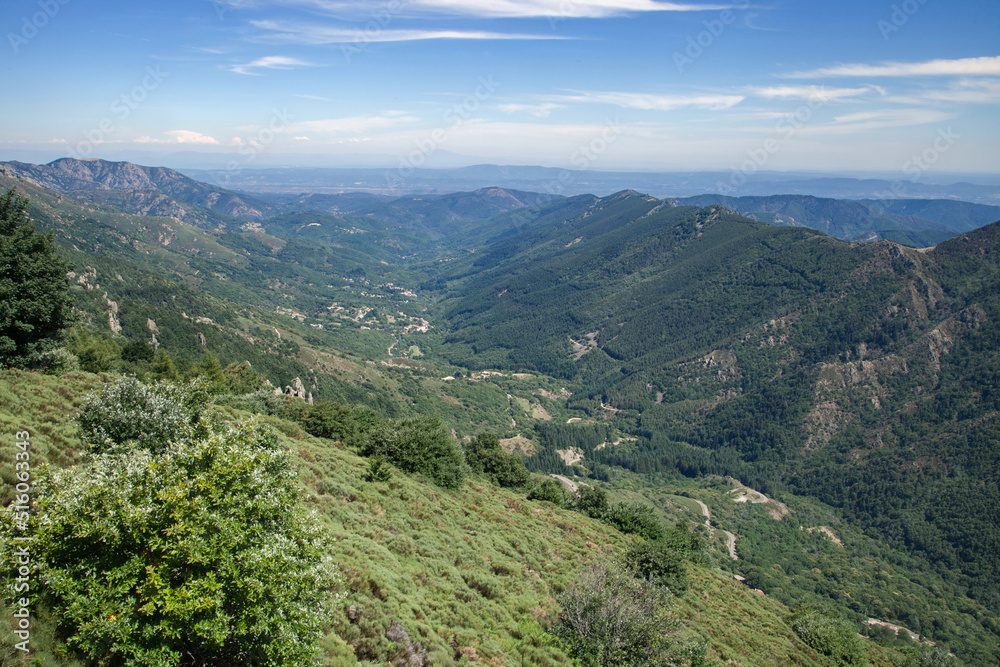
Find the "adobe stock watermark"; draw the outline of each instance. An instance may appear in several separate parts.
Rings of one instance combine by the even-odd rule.
[[[146,73],[139,84],[135,86],[128,92],[113,100],[109,108],[113,116],[104,117],[96,127],[83,132],[84,140],[70,147],[69,152],[70,157],[79,159],[88,157],[94,150],[96,146],[105,142],[107,138],[119,129],[121,123],[128,119],[134,110],[146,101],[152,91],[156,90],[169,75],[158,66],[146,66]]]
[[[220,180],[220,185],[228,187],[234,174],[249,164],[275,140],[278,134],[287,131],[295,117],[285,107],[280,110],[273,108],[271,117],[267,124],[257,129],[255,133],[245,138],[236,137],[236,154],[241,157],[229,160]]]
[[[891,34],[898,31],[919,11],[922,6],[926,4],[927,0],[904,0],[903,2],[891,5],[891,12],[888,19],[879,19],[876,24],[884,39],[888,41]]]
[[[935,140],[922,151],[908,158],[901,166],[901,170],[908,178],[896,179],[886,191],[874,193],[874,199],[886,199],[901,198],[906,196],[906,183],[917,183],[925,172],[926,172],[946,153],[950,150],[961,136],[953,131],[950,126],[946,129],[938,129]]]
[[[722,10],[716,18],[702,21],[703,30],[692,36],[688,35],[686,47],[681,51],[674,51],[672,58],[678,73],[683,74],[686,67],[691,65],[724,34],[727,28],[735,22],[736,16],[733,10],[743,11],[749,8],[750,0],[736,0],[731,7]]]
[[[217,16],[220,21],[224,21],[226,15],[235,10],[231,4],[222,0],[213,0],[212,3],[214,9]]]
[[[780,152],[783,140],[791,139],[805,125],[811,120],[814,114],[833,98],[822,87],[812,86],[805,102],[790,113],[783,115],[776,123],[774,129],[777,136],[767,137],[759,147],[747,150],[747,158],[737,167],[732,168],[729,184],[718,180],[715,190],[720,193],[731,193],[746,184],[750,177],[765,166],[772,156]]]
[[[588,142],[577,147],[569,157],[569,162],[580,171],[584,171],[592,167],[594,163],[604,155],[623,133],[620,118],[607,119],[599,135],[594,137]],[[560,196],[571,186],[576,182],[576,171],[568,169],[562,169],[556,178],[544,182],[538,191],[549,195]],[[539,202],[532,206],[522,210],[517,215],[527,218],[528,213],[535,213],[541,209],[543,202]]]
[[[385,172],[386,184],[395,188],[404,180],[412,176],[416,169],[424,165],[429,157],[449,140],[452,132],[467,122],[486,100],[491,98],[501,84],[493,79],[492,75],[478,78],[478,86],[460,102],[448,108],[442,115],[442,120],[446,125],[432,130],[425,138],[414,140],[415,148],[407,154],[399,157],[399,164],[394,170]]]
[[[17,450],[15,454],[15,493],[13,507],[14,526],[19,534],[12,538],[12,558],[16,569],[13,588],[15,596],[13,600],[13,627],[15,636],[21,641],[13,643],[16,649],[26,654],[30,651],[31,623],[31,578],[32,570],[31,553],[29,547],[32,538],[24,535],[28,532],[30,514],[31,494],[30,434],[26,431],[18,431],[15,436],[15,446]]]
[[[23,46],[27,45],[30,40],[34,39],[49,23],[53,19],[58,15],[61,10],[71,0],[40,0],[37,4],[39,10],[29,15],[22,16],[21,26],[18,32],[8,32],[8,40],[14,53],[18,54]]]
[[[367,22],[363,28],[356,29],[353,42],[340,44],[340,48],[346,62],[350,63],[353,57],[362,53],[370,44],[379,40],[379,38],[392,22],[394,18],[402,12],[410,0],[390,0],[385,7],[371,15],[371,19]]]

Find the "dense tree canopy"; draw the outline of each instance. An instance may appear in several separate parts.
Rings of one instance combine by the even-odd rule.
[[[53,236],[37,234],[28,214],[28,200],[11,189],[0,197],[0,366],[25,366],[37,359],[37,355],[55,347],[61,331],[66,324],[71,311],[66,274],[71,267],[56,254]]]

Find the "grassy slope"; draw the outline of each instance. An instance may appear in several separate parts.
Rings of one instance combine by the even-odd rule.
[[[591,559],[605,559],[621,550],[630,539],[602,523],[493,487],[475,478],[459,491],[449,492],[397,472],[388,483],[363,482],[366,460],[330,441],[310,437],[290,422],[264,417],[298,456],[305,497],[338,539],[335,555],[351,591],[323,644],[323,659],[329,665],[385,664],[399,652],[384,636],[391,620],[399,620],[414,642],[420,642],[437,665],[479,662],[498,665],[532,665],[571,664],[563,652],[540,634],[539,621],[555,609],[555,596],[575,579],[577,572]],[[692,588],[677,601],[677,613],[708,647],[709,665],[832,665],[802,644],[788,626],[789,610],[775,600],[754,595],[748,588],[707,569],[691,567]],[[30,430],[34,464],[68,465],[76,461],[79,444],[71,420],[85,393],[101,384],[102,377],[80,373],[59,377],[4,370],[0,374],[0,428],[4,429],[0,458],[4,488],[10,488],[14,430]],[[47,651],[48,628],[43,624],[35,635],[38,665],[70,664]],[[893,665],[892,654],[873,644],[869,646],[873,665]],[[9,643],[9,610],[0,617],[0,642]]]

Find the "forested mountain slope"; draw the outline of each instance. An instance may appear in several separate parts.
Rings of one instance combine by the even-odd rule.
[[[848,244],[808,230],[769,227],[718,208],[673,207],[649,197],[627,192],[593,201],[579,214],[494,243],[472,261],[475,272],[457,266],[445,305],[451,329],[441,353],[456,362],[539,370],[581,382],[588,396],[573,399],[593,415],[630,424],[640,440],[634,447],[582,448],[590,464],[618,464],[644,473],[679,468],[690,475],[729,474],[766,491],[791,489],[837,505],[879,538],[927,557],[944,575],[996,613],[998,609],[1000,428],[996,388],[1000,383],[998,224],[964,234],[925,254],[890,243]]]

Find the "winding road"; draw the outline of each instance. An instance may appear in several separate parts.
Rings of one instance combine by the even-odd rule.
[[[721,530],[727,536],[727,548],[731,559],[738,560],[738,557],[735,546],[736,538],[734,534],[726,530]],[[700,507],[705,518],[705,524],[711,531],[715,530],[711,527],[709,507],[702,501],[694,499],[695,501]]]

